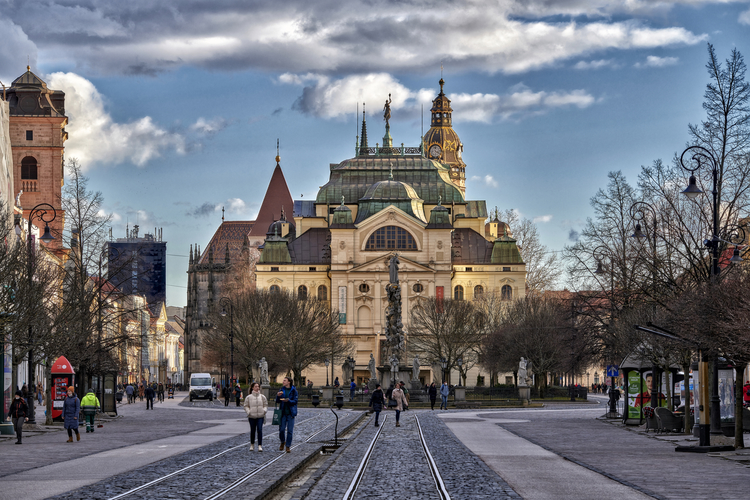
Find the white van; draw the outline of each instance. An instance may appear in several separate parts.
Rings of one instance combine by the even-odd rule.
[[[212,376],[208,373],[191,373],[190,383],[189,398],[191,402],[195,399],[207,399],[211,402],[213,400],[212,381]]]

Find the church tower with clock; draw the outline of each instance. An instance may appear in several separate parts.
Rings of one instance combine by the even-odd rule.
[[[434,99],[431,111],[431,127],[424,137],[424,143],[428,158],[439,161],[450,166],[450,177],[452,182],[460,188],[461,192],[465,195],[465,169],[466,165],[462,158],[463,144],[457,134],[452,127],[452,110],[450,101],[443,91],[444,81],[441,77],[440,82],[440,94]]]

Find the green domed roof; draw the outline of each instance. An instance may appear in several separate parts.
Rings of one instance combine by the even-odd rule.
[[[414,188],[407,184],[393,179],[391,173],[391,178],[387,180],[377,182],[371,185],[359,201],[359,206],[356,223],[363,221],[378,212],[392,205],[397,207],[403,211],[421,221],[426,222],[423,207],[423,200],[419,198]]]
[[[365,200],[395,201],[406,200],[419,199],[419,197],[414,189],[405,183],[391,179],[377,182],[369,187],[360,201]]]

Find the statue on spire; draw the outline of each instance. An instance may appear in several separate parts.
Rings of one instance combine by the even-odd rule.
[[[389,121],[391,117],[391,110],[390,105],[392,101],[391,96],[391,94],[389,94],[389,98],[385,101],[384,110],[383,108],[384,114],[384,120],[386,123],[386,128],[389,128]]]

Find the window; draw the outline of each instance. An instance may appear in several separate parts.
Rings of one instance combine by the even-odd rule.
[[[471,267],[466,267],[465,270],[467,272],[472,272],[473,270],[473,268]]]
[[[475,299],[479,299],[482,297],[483,293],[483,287],[480,285],[476,285],[474,288],[474,297]]]
[[[298,288],[297,296],[298,300],[303,300],[301,301],[307,300],[308,293],[307,288],[305,285],[300,285]]]
[[[511,270],[511,268],[509,267],[503,267],[502,270],[504,272],[510,272]]]
[[[404,229],[396,226],[386,226],[378,229],[370,236],[365,247],[366,250],[391,250],[395,249],[404,250],[417,250],[416,242],[410,233]]]
[[[22,159],[21,166],[21,178],[31,180],[37,179],[37,162],[35,158],[29,156]]]
[[[311,272],[315,272],[316,271],[316,267],[309,267],[309,271]]]
[[[501,289],[501,300],[508,301],[512,299],[512,288],[508,285],[504,285]]]
[[[464,290],[462,286],[459,285],[454,288],[454,300],[464,300]]]
[[[362,293],[368,293],[370,290],[369,284],[363,283],[359,285],[359,291]]]
[[[33,130],[26,130],[26,140],[28,141],[32,141],[33,139]]]
[[[328,300],[328,295],[327,288],[325,285],[321,285],[318,287],[317,294],[318,300],[324,301]]]
[[[279,271],[279,267],[272,266],[271,268],[271,272],[277,272]]]
[[[272,285],[269,289],[271,292],[276,293],[280,292],[280,287],[277,285]]]
[[[421,283],[417,283],[413,285],[413,291],[416,293],[422,293],[424,289],[423,285]]]

